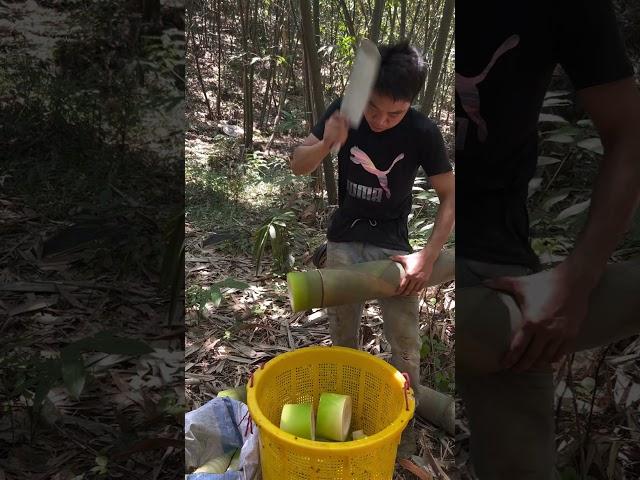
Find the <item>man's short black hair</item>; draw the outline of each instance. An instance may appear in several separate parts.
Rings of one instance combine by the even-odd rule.
[[[426,67],[425,62],[420,52],[406,41],[390,45],[382,45],[378,48],[381,56],[380,68],[377,80],[373,89],[379,94],[388,96],[397,101],[402,100],[412,102],[423,86],[426,76]]]

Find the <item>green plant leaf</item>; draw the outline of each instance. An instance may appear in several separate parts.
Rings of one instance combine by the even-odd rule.
[[[83,390],[86,380],[86,372],[84,362],[81,355],[78,351],[74,350],[63,349],[61,353],[61,368],[62,378],[65,386],[70,395],[75,399],[78,400]]]
[[[562,117],[558,115],[543,113],[542,112],[539,116],[538,121],[541,122],[562,123],[568,123],[568,121]]]
[[[583,119],[576,122],[578,126],[583,127],[592,127],[594,126],[592,120],[588,119]]]
[[[565,99],[553,98],[549,98],[543,101],[543,107],[560,106],[567,106],[572,104],[571,100]]]
[[[222,300],[222,294],[220,290],[216,288],[212,288],[210,291],[210,299],[216,309],[219,306]],[[202,305],[200,305],[201,309],[205,307],[203,303]]]
[[[543,203],[542,208],[547,211],[549,211],[553,205],[567,198],[568,197],[568,193],[561,193],[556,195],[555,195],[547,200]]]
[[[561,475],[561,479],[564,480],[579,480],[579,477],[576,471],[571,467],[567,467],[562,471]]]
[[[603,154],[603,147],[600,138],[596,137],[592,137],[581,141],[577,143],[578,146],[584,149],[597,153],[601,155]]]
[[[546,98],[550,98],[563,96],[567,95],[572,92],[565,90],[558,90],[556,91],[550,90],[546,92],[545,97]]]
[[[544,139],[544,141],[559,143],[573,143],[574,140],[573,137],[567,134],[554,134]]]
[[[538,156],[537,167],[550,165],[561,162],[561,159],[556,158],[547,156]]]
[[[256,241],[254,249],[254,255],[256,259],[256,269],[255,274],[258,275],[260,270],[261,263],[264,252],[265,247],[268,234],[268,226],[266,225],[261,227],[256,234]]]
[[[588,209],[591,199],[583,201],[569,207],[560,212],[554,220],[559,222],[571,217],[579,214],[583,212]]]
[[[427,358],[430,354],[431,352],[431,348],[430,344],[428,340],[424,340],[422,344],[420,352],[420,358],[423,359]]]

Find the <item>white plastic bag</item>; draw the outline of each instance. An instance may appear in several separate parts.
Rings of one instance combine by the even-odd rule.
[[[185,480],[261,480],[260,470],[258,428],[251,420],[247,406],[243,403],[227,397],[215,398],[199,408],[185,414],[185,463],[187,470],[200,467],[210,460],[229,454],[241,448],[239,470],[235,471],[228,471],[222,474],[206,473],[193,473],[185,475]]]

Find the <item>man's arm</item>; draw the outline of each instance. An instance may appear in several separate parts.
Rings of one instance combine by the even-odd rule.
[[[640,94],[631,78],[579,90],[578,94],[601,137],[604,153],[591,198],[591,204],[587,222],[577,239],[575,247],[567,259],[551,270],[524,277],[496,279],[486,282],[488,286],[506,291],[515,297],[523,313],[523,323],[513,336],[509,350],[503,361],[503,367],[521,371],[559,359],[564,354],[572,350],[575,339],[587,314],[590,293],[599,281],[608,259],[627,228],[640,199]]]
[[[346,141],[349,131],[348,120],[336,111],[332,115],[325,123],[324,135],[321,141],[312,133],[305,139],[301,145],[295,148],[293,154],[291,162],[291,168],[294,174],[299,175],[308,174],[316,170],[322,161],[329,153],[331,149],[334,145],[343,145]]]
[[[291,169],[295,175],[304,175],[315,171],[322,161],[329,153],[330,149],[323,140],[319,140],[315,135],[309,134],[302,144],[295,148],[293,154],[291,162]]]
[[[579,97],[600,135],[604,150],[603,157],[593,190],[588,218],[586,224],[578,238],[574,249],[564,263],[573,276],[589,291],[596,285],[606,265],[608,259],[630,224],[631,219],[640,199],[640,93],[632,78],[623,80],[599,86],[583,89],[578,92]]]
[[[430,177],[431,184],[435,190],[439,198],[439,206],[434,223],[434,227],[426,245],[421,251],[428,259],[432,259],[432,264],[438,256],[443,246],[448,239],[453,229],[455,221],[455,178],[452,171]]]
[[[413,295],[423,289],[431,275],[434,263],[438,257],[443,246],[452,232],[455,220],[455,178],[453,172],[450,171],[430,177],[431,183],[439,198],[440,202],[432,233],[423,249],[410,255],[394,256],[390,258],[402,264],[405,270],[405,274],[398,288],[398,295]]]

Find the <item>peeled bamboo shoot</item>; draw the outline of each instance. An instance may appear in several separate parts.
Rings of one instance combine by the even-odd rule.
[[[287,404],[283,406],[280,422],[280,429],[295,436],[311,440],[315,440],[315,420],[312,404]]]
[[[350,396],[333,393],[322,393],[319,402],[317,415],[316,430],[318,435],[327,439],[337,441],[346,441],[350,428],[352,412],[352,400]]]

